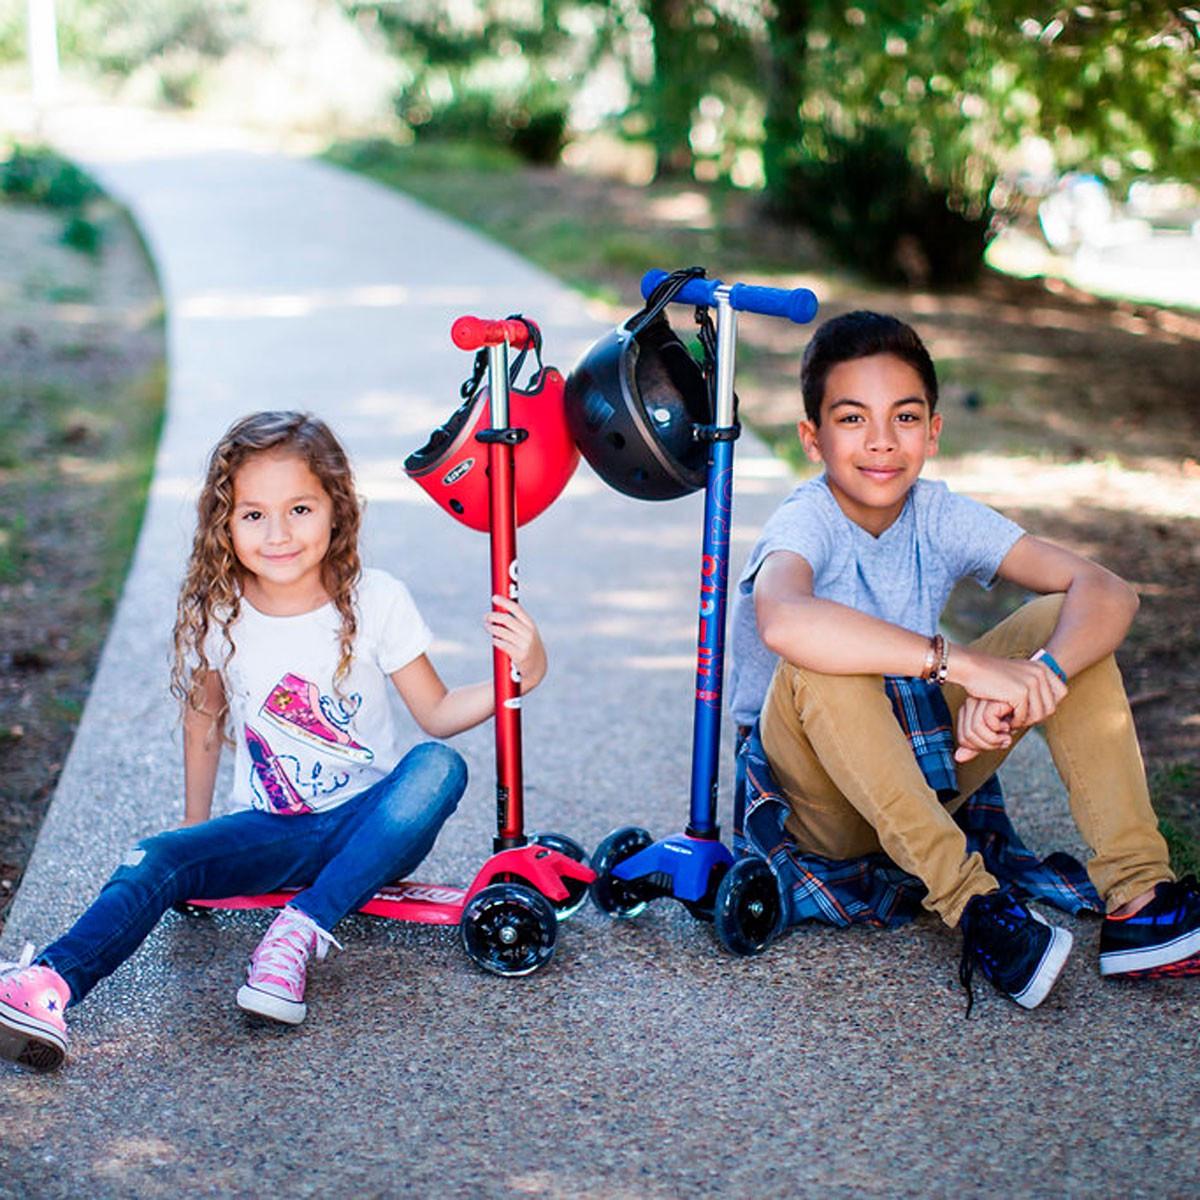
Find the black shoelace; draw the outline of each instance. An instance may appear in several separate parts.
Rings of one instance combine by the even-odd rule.
[[[978,931],[980,922],[989,918],[1004,921],[1004,908],[1009,901],[1003,890],[974,897],[963,912],[960,922],[963,933],[963,941],[959,967],[959,980],[967,995],[967,1006],[965,1019],[969,1019],[974,1006],[973,978],[977,961],[985,948]]]

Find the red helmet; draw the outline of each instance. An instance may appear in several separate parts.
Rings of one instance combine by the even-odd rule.
[[[534,334],[532,346],[538,369],[523,389],[513,385],[526,356],[522,349],[510,368],[509,427],[526,430],[529,435],[514,446],[515,507],[518,526],[534,520],[558,497],[576,469],[581,455],[566,425],[563,403],[564,379],[557,369],[542,364],[540,333],[532,322],[527,322]],[[474,375],[462,385],[463,403],[442,426],[433,432],[425,446],[409,455],[404,464],[407,475],[421,485],[444,510],[469,528],[488,533],[490,525],[486,445],[476,440],[476,435],[489,428],[489,388],[481,383],[486,371],[486,350],[476,356]]]

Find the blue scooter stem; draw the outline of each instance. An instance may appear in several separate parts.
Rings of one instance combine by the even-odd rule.
[[[693,746],[688,835],[716,838],[719,832],[716,820],[722,709],[722,689],[733,485],[733,441],[723,440],[712,443],[707,476],[700,586],[697,666],[693,734]]]
[[[819,302],[813,292],[805,288],[791,290],[735,283],[729,289],[729,304],[735,310],[785,318],[797,324],[807,324],[816,316]],[[725,286],[722,281],[699,278],[687,282],[673,298],[673,303],[706,306],[715,305],[715,293],[718,288]],[[658,284],[667,276],[667,271],[653,268],[643,276],[641,283],[642,296],[647,299]]]

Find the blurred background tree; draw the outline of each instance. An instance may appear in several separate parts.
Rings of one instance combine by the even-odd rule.
[[[1010,167],[1018,146],[1035,135],[1051,145],[1057,170],[1089,169],[1122,188],[1141,174],[1194,178],[1200,159],[1200,10],[1134,2],[1079,6],[1036,18],[1015,0],[904,0],[849,6],[775,0],[768,23],[773,89],[763,149],[768,195],[775,210],[813,227],[879,277],[927,282],[959,282],[976,274],[997,213],[1013,204]]]
[[[565,18],[563,0],[486,0],[464,5],[448,5],[438,0],[412,0],[408,4],[347,2],[347,10],[356,18],[367,17],[378,25],[401,66],[403,80],[395,99],[396,114],[420,138],[497,141],[534,164],[557,163],[565,141],[573,78],[586,70],[592,52],[572,35],[571,22]]]
[[[217,91],[208,81],[241,55],[236,94],[243,97],[283,61],[286,38],[305,39],[325,74],[293,72],[289,86],[265,91],[259,109],[284,108],[325,87],[337,112],[368,75],[361,58],[334,51],[353,37],[377,50],[389,65],[375,69],[376,95],[358,108],[393,138],[470,140],[510,149],[530,163],[555,164],[567,143],[598,131],[648,151],[654,176],[761,188],[774,213],[812,228],[846,261],[879,278],[926,284],[965,282],[977,273],[998,221],[1023,200],[1066,170],[1088,170],[1117,192],[1139,177],[1195,179],[1200,162],[1200,9],[1145,0],[1106,0],[1049,10],[1018,0],[864,0],[849,6],[827,0],[254,0],[58,0],[63,58],[119,79],[155,78],[158,98],[180,105],[208,99]],[[0,13],[0,56],[12,61],[24,52],[20,4]],[[1019,150],[1037,137],[1049,163],[1044,180],[1020,179]]]

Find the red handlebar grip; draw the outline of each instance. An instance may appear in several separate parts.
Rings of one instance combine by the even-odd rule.
[[[517,349],[524,349],[532,344],[533,339],[525,320],[512,319],[504,320],[489,320],[471,316],[463,316],[454,321],[451,331],[452,342],[460,349],[469,351],[505,342]]]

